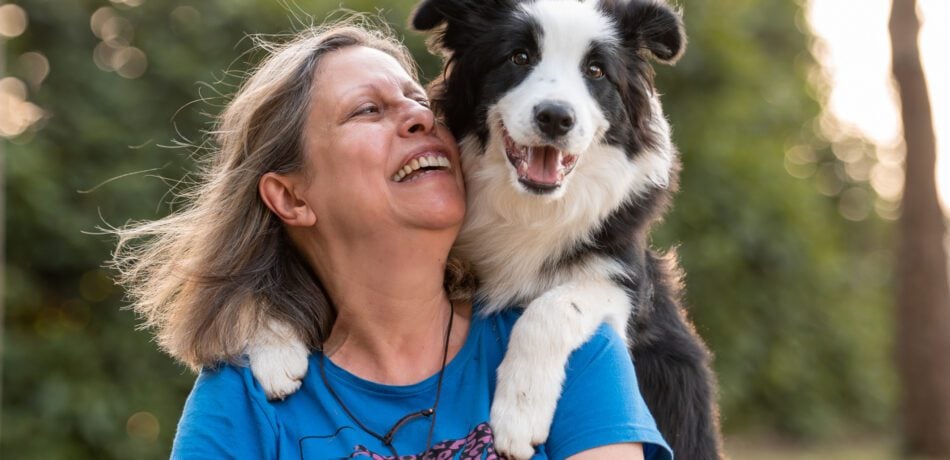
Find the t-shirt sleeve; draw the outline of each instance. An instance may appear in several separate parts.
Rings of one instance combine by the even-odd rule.
[[[277,432],[274,419],[262,391],[254,382],[248,369],[231,366],[224,366],[213,370],[206,369],[201,371],[191,392],[186,401],[175,438],[171,455],[171,459],[264,459],[277,457]]]
[[[656,426],[655,422],[640,393],[633,364],[622,338],[609,326],[602,324],[595,335],[584,345],[573,353],[566,367],[566,380],[545,449],[549,458],[562,459],[588,449],[611,444],[633,442],[642,443],[646,460],[672,460],[672,453]]]

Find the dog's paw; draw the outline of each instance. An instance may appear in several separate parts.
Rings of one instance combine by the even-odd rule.
[[[297,340],[295,336],[286,326],[272,322],[258,334],[249,346],[247,352],[250,366],[253,374],[265,392],[268,399],[272,400],[285,398],[299,389],[307,372],[309,351],[302,341]]]
[[[534,443],[531,441],[534,437],[530,428],[514,419],[509,416],[496,416],[493,408],[491,417],[494,435],[494,448],[496,452],[510,460],[525,460],[529,459],[534,455],[535,451]],[[546,439],[546,433],[543,437]]]
[[[516,361],[507,357],[498,368],[498,385],[496,389],[490,415],[496,450],[513,460],[527,459],[534,455],[536,446],[545,442],[549,433],[561,387],[560,379],[546,372],[545,365],[537,362],[527,366],[519,365]]]

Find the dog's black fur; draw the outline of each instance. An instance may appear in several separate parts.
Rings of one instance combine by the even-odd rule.
[[[679,459],[694,460],[722,458],[714,375],[710,368],[711,355],[685,315],[681,299],[681,275],[673,254],[661,255],[648,248],[648,232],[668,208],[671,196],[677,187],[679,160],[673,162],[668,187],[653,187],[628,199],[621,207],[612,211],[604,222],[594,223],[595,236],[545,264],[545,271],[556,271],[598,256],[620,262],[628,271],[628,277],[613,279],[627,291],[634,310],[627,329],[641,391],[664,436]],[[437,110],[458,139],[474,136],[485,146],[489,137],[487,108],[526,77],[525,69],[515,67],[488,72],[505,64],[508,50],[522,48],[533,41],[531,25],[511,14],[519,0],[426,0],[417,9],[411,21],[414,29],[434,32],[430,45],[447,58],[443,75],[431,84],[430,92]],[[601,142],[622,147],[630,159],[657,143],[657,134],[650,122],[653,73],[649,57],[666,63],[676,59],[686,44],[681,19],[668,5],[659,1],[637,0],[602,0],[598,8],[615,21],[621,41],[620,47],[603,50],[602,60],[611,79],[588,83],[591,95],[612,114],[611,125]],[[525,304],[532,299],[511,298],[512,304]]]

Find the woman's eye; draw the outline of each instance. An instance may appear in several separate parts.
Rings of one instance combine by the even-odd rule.
[[[428,99],[424,98],[419,98],[418,100],[417,98],[417,102],[424,107],[429,108],[430,106],[430,102]]]
[[[370,114],[374,114],[379,112],[379,108],[373,104],[370,104],[359,107],[353,114],[354,116]]]
[[[603,68],[598,64],[588,64],[585,70],[585,74],[588,78],[593,79],[598,79],[603,78],[605,74]]]
[[[524,50],[520,50],[515,52],[510,56],[511,62],[516,65],[521,66],[528,65],[530,62],[530,57],[528,53]]]

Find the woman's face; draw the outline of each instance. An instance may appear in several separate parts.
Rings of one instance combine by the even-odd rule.
[[[435,121],[422,86],[415,82],[392,56],[372,48],[353,46],[324,55],[317,69],[303,139],[308,186],[305,192],[309,203],[316,213],[317,227],[347,236],[388,232],[395,229],[458,230],[465,212],[464,190],[456,143],[446,127]]]

